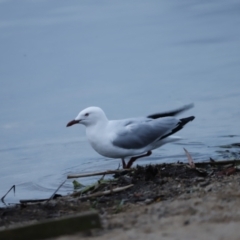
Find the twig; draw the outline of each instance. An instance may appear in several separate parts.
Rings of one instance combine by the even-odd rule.
[[[101,192],[99,192],[83,196],[79,197],[80,200],[83,200],[95,197],[104,196],[102,195],[107,195],[109,194],[118,192],[123,191],[135,185],[131,184],[123,187],[119,187],[114,189],[108,190]],[[79,195],[80,194],[82,193],[76,192],[72,194],[71,195],[75,197]]]
[[[64,181],[64,182],[60,184],[60,186],[56,189],[52,195],[46,202],[46,204],[52,199],[53,199],[58,190],[60,189],[67,180]]]
[[[184,148],[183,148],[185,152],[188,159],[189,164],[191,168],[195,168],[195,165],[193,160],[189,152]]]
[[[46,204],[55,197],[57,197],[62,196],[55,193],[57,193],[57,192],[63,185],[67,180],[66,180],[59,185],[59,186],[54,192],[51,196],[50,198],[46,199],[32,199],[20,200],[20,201],[21,204],[34,203],[47,201],[44,203]]]
[[[99,185],[103,179],[104,179],[105,175],[106,174],[102,175],[102,176],[98,181]]]
[[[125,169],[123,170],[110,170],[99,172],[87,173],[72,175],[68,175],[67,177],[68,179],[73,178],[79,178],[83,177],[96,176],[101,175],[114,174],[128,171],[132,171],[132,169]]]
[[[4,200],[4,199],[11,190],[13,189],[14,193],[15,196],[15,185],[13,185],[8,191],[1,199],[1,201],[5,204],[6,204]]]
[[[118,170],[119,170],[121,166],[120,162],[117,169]]]
[[[44,199],[29,199],[19,200],[20,204],[25,204],[34,203],[38,203],[42,202],[47,201],[50,199],[48,198]]]

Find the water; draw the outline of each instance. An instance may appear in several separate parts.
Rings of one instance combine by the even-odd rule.
[[[190,123],[178,134],[184,138],[182,142],[167,145],[157,150],[148,158],[139,160],[139,164],[176,161],[187,161],[182,148],[187,148],[195,160],[221,159],[225,150],[218,146],[240,142],[239,118],[240,86],[239,72],[240,58],[240,2],[235,0],[225,1],[159,1],[155,0],[117,1],[65,1],[61,0],[45,1],[32,1],[24,0],[18,1],[0,0],[0,84],[0,136],[0,198],[15,183],[17,194],[10,193],[5,200],[9,203],[16,202],[20,199],[39,198],[49,197],[69,173],[74,173],[117,168],[120,161],[105,158],[94,152],[86,141],[84,128],[80,126],[65,127],[67,122],[75,117],[84,108],[93,105],[102,107],[110,119],[115,119],[147,115],[156,112],[174,109],[188,103],[194,102],[196,107],[181,116],[195,115],[196,119]],[[60,190],[61,195],[72,191],[72,184],[70,180]],[[97,178],[80,179],[86,185]]]

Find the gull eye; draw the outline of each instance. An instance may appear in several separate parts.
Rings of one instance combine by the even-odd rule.
[[[89,116],[89,113],[86,113],[85,116]]]

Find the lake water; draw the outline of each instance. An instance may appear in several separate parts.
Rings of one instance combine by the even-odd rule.
[[[8,204],[23,199],[49,197],[69,173],[77,173],[118,168],[120,160],[106,158],[99,155],[91,148],[86,140],[84,126],[66,127],[67,122],[75,118],[80,110],[93,105],[103,108],[109,119],[116,119],[141,116],[174,109],[193,102],[196,107],[181,115],[183,118],[194,114],[197,118],[176,135],[185,138],[179,143],[166,145],[154,151],[153,156],[137,161],[140,164],[181,161],[186,162],[183,146],[190,152],[196,161],[206,161],[211,157],[215,159],[229,159],[234,157],[218,146],[240,142],[240,28],[240,2],[233,0],[194,1],[186,0],[179,1],[137,0],[106,1],[90,0],[86,1],[42,0],[21,0],[17,1],[0,0],[0,107],[1,111],[0,120],[0,197],[2,197],[12,185],[16,184],[16,194],[10,193],[5,200]],[[65,194],[72,191],[72,184],[69,179],[58,193]],[[83,184],[90,183],[98,178],[80,179]],[[239,149],[233,147],[232,151],[239,153]]]

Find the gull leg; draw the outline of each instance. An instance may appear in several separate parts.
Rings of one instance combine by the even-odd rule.
[[[125,169],[127,165],[126,164],[124,158],[122,158],[122,163],[123,169]]]
[[[144,157],[149,156],[153,153],[150,151],[146,152],[148,153],[142,155],[136,156],[131,158],[127,164],[127,166],[125,163],[125,167],[123,163],[123,168],[126,169],[130,168],[134,162],[138,159]]]

